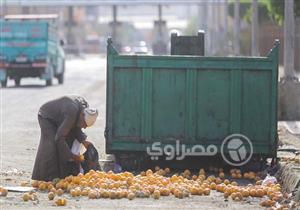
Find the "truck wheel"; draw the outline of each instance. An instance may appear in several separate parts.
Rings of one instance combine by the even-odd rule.
[[[47,80],[46,81],[46,86],[51,86],[52,84],[52,78]]]
[[[63,84],[64,82],[64,73],[60,73],[62,74],[59,74],[57,78],[59,83],[59,84]]]
[[[7,79],[3,80],[5,81],[1,81],[1,87],[7,87]]]
[[[14,81],[15,81],[15,85],[19,87],[20,85],[21,78],[15,78]]]

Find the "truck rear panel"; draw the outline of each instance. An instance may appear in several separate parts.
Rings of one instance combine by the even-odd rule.
[[[163,145],[170,144],[174,145],[177,140],[189,147],[199,144],[205,145],[215,144],[219,152],[223,140],[231,134],[236,133],[245,135],[250,139],[253,145],[253,153],[268,157],[275,157],[277,147],[277,90],[278,56],[279,43],[276,44],[267,57],[212,57],[190,56],[153,56],[119,55],[112,45],[109,39],[107,53],[107,81],[106,140],[106,153],[131,152],[146,152],[146,148],[151,146],[155,142],[159,142]]]
[[[1,39],[0,44],[1,50],[0,52],[2,60],[2,65],[5,65],[6,69],[11,69],[18,72],[18,69],[23,69],[46,68],[46,61],[50,50],[52,45],[54,45],[54,36],[48,33],[52,30],[48,22],[26,21],[16,20],[14,21],[1,21]]]

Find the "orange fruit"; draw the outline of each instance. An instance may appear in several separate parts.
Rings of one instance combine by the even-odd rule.
[[[49,191],[53,188],[54,188],[53,184],[49,184],[47,187],[48,191]]]
[[[225,186],[227,186],[223,184],[219,184],[216,186],[216,190],[219,192],[224,192]]]
[[[255,189],[251,189],[249,193],[251,195],[249,196],[255,197],[256,195],[256,190]]]
[[[72,179],[72,183],[75,184],[77,184],[77,186],[80,182],[80,177],[78,176],[74,176]]]
[[[220,178],[223,179],[225,178],[225,176],[224,172],[220,172],[219,175]]]
[[[162,196],[169,196],[170,194],[170,190],[167,188],[163,188],[160,193]],[[149,193],[150,195],[150,192]]]
[[[59,198],[59,199],[55,201],[56,205],[59,206],[65,206],[67,202],[66,199],[63,198]]]
[[[265,193],[264,192],[262,189],[258,189],[256,192],[256,196],[259,197],[263,197]]]
[[[109,191],[109,198],[112,199],[116,199],[117,197],[117,193],[115,191],[111,191],[110,193]]]
[[[30,198],[31,197],[29,193],[24,193],[22,197],[23,201],[27,202]]]
[[[230,184],[230,181],[227,179],[226,179],[222,182],[226,185]]]
[[[38,185],[39,190],[43,191],[47,189],[47,187],[46,183],[43,182],[39,183],[39,187]]]
[[[231,185],[236,186],[238,185],[237,182],[235,182],[235,181],[231,183]]]
[[[192,178],[192,180],[196,181],[198,178],[196,175],[193,175]]]
[[[179,190],[177,194],[177,198],[182,199],[184,196],[183,192],[180,190]]]
[[[89,190],[83,189],[81,192],[81,196],[87,196],[89,192],[87,191]]]
[[[165,170],[165,173],[168,173],[166,174],[170,173],[170,168],[165,168],[164,172]]]
[[[54,192],[52,193],[56,194],[56,189],[54,187],[50,189],[49,192]]]
[[[235,173],[232,173],[231,176],[231,177],[235,179],[239,176]]]
[[[197,195],[199,191],[196,187],[192,187],[190,191],[192,195]]]
[[[61,189],[58,189],[56,192],[58,196],[60,196],[65,192]]]
[[[235,200],[241,201],[243,198],[243,197],[242,193],[238,192],[236,192],[236,196]]]
[[[215,180],[216,185],[217,184],[221,184],[222,182],[222,181],[218,176]]]
[[[261,185],[262,184],[262,180],[258,180],[257,182],[256,180],[256,185]]]
[[[76,189],[72,189],[71,188],[70,193],[72,197],[76,197],[77,195],[76,191],[74,190]]]
[[[204,191],[204,195],[209,195],[210,193],[210,189],[209,188],[205,188]]]
[[[242,193],[243,197],[247,197],[251,194],[250,193],[247,189],[243,189],[245,190],[242,190]]]
[[[32,180],[31,185],[32,187],[37,188],[38,188],[39,185],[39,181],[35,180]]]
[[[230,196],[230,192],[229,191],[225,191],[223,195],[224,195],[224,198],[228,198]]]
[[[155,190],[153,193],[153,198],[155,199],[159,199],[160,197],[160,191],[159,190]]]
[[[79,155],[79,161],[82,162],[84,161],[84,155]]]
[[[217,187],[216,183],[212,182],[210,185],[210,189],[212,190],[216,190],[216,185]]]
[[[205,175],[205,171],[202,167],[202,169],[200,169],[199,174],[201,175]]]
[[[49,200],[53,200],[55,196],[55,195],[53,192],[49,192],[48,194],[48,198]]]
[[[8,190],[4,188],[0,187],[0,196],[6,197],[8,193]]]
[[[131,192],[129,193],[128,193],[127,197],[129,200],[133,200],[135,198],[135,194]]]
[[[90,190],[88,194],[88,198],[91,199],[96,199],[97,197],[97,192],[94,190]]]
[[[204,194],[204,190],[201,186],[198,190],[198,195],[203,195]]]
[[[269,200],[264,200],[260,202],[260,205],[266,207],[270,207],[275,205],[275,201]]]
[[[153,174],[152,170],[150,169],[149,168],[146,172],[146,175],[149,176]]]

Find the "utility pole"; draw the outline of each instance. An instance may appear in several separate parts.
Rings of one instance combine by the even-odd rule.
[[[116,42],[120,40],[117,40],[117,5],[113,5],[112,7],[113,15],[112,30],[112,39],[115,43]]]
[[[278,95],[279,100],[278,107],[278,120],[293,121],[300,121],[300,109],[299,111],[300,103],[300,84],[297,76],[294,70],[294,55],[295,33],[294,4],[294,0],[284,0],[285,5],[284,12],[284,76],[280,80],[278,87]]]
[[[258,38],[258,0],[252,0],[252,13],[251,34],[251,55],[254,56],[259,56],[259,50],[258,45],[259,47]]]
[[[294,50],[295,38],[295,30],[294,9],[294,0],[287,0],[286,2],[285,0],[284,19],[284,80],[297,80],[297,79],[294,72],[294,56],[295,48]]]
[[[207,51],[207,35],[208,31],[207,22],[207,14],[208,16],[207,7],[207,2],[205,1],[201,1],[203,2],[199,3],[198,10],[198,20],[199,24],[198,27],[200,27],[196,30],[204,30],[205,34],[204,39],[205,39],[204,43],[206,44],[204,45],[206,49],[204,49],[206,55]]]
[[[223,19],[224,21],[223,26],[224,24],[224,38],[223,36],[224,43],[223,41],[224,47],[224,54],[228,54],[229,51],[228,46],[228,1],[226,0],[224,0],[223,5],[224,15]]]
[[[163,40],[162,24],[162,6],[160,3],[158,6],[158,21],[159,23],[158,28],[158,32],[159,36],[158,39],[159,41]]]
[[[233,40],[234,46],[234,53],[235,55],[239,55],[240,53],[240,22],[240,16],[239,12],[240,6],[240,2],[239,0],[235,0],[234,9],[234,42]]]

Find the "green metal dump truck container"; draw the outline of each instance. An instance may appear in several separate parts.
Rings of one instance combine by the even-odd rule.
[[[157,161],[157,157],[152,157],[151,149],[156,149],[156,155],[170,156],[170,153],[176,151],[179,143],[182,150],[184,144],[185,155],[203,155],[199,152],[204,148],[209,150],[206,155],[232,155],[232,160],[242,159],[245,151],[250,158],[256,157],[263,158],[276,158],[277,146],[277,94],[278,54],[279,42],[275,41],[275,45],[266,57],[224,57],[182,56],[175,55],[167,56],[120,55],[113,47],[109,38],[107,53],[107,91],[106,128],[105,132],[106,142],[106,153],[115,154],[118,160],[122,161],[129,157],[137,162],[146,156]],[[239,135],[247,138],[252,146],[241,147],[234,138],[225,151],[224,144],[233,135]],[[236,149],[237,155],[229,149]],[[195,145],[198,151],[192,154],[196,150]]]
[[[6,87],[9,78],[14,80],[16,85],[20,85],[21,78],[28,77],[38,77],[46,81],[46,85],[52,85],[52,80],[55,76],[61,85],[64,79],[65,57],[64,52],[61,46],[60,40],[58,40],[57,21],[57,15],[7,15],[0,23],[0,28],[1,32],[0,39],[0,79],[2,87]]]

